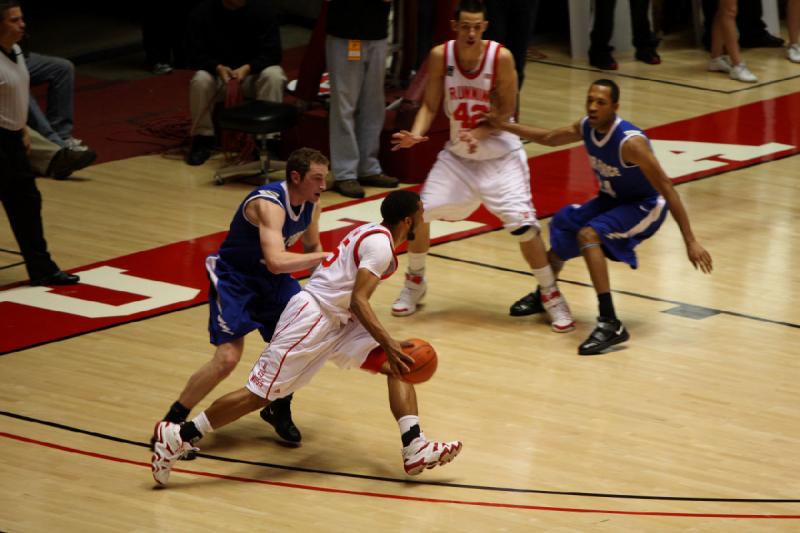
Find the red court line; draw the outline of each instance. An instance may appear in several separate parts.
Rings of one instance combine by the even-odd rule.
[[[173,472],[177,472],[212,478],[245,483],[251,483],[319,492],[426,503],[434,503],[529,510],[575,513],[613,514],[618,515],[653,516],[702,518],[767,519],[800,519],[800,515],[740,514],[710,513],[691,513],[644,511],[631,511],[541,506],[479,501],[419,497],[377,492],[358,491],[284,482],[264,480],[177,468],[173,468]],[[64,446],[4,432],[0,432],[1,437],[103,460],[150,468],[150,463],[132,460]]]

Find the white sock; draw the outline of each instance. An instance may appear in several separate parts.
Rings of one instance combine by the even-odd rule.
[[[399,427],[401,435],[405,434],[407,432],[415,425],[419,425],[419,417],[414,415],[406,415],[397,420]]]
[[[204,436],[208,433],[214,432],[214,430],[209,421],[204,410],[192,420],[199,432]]]
[[[416,275],[424,275],[427,252],[421,253],[416,253],[408,252],[408,269],[411,274]]]
[[[556,279],[552,269],[549,265],[536,269],[532,269],[532,271],[542,289],[542,291],[546,293],[552,291],[556,285]]]

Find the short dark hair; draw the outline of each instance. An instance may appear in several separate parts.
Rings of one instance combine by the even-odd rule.
[[[454,11],[453,20],[458,21],[460,14],[462,11],[470,13],[482,13],[485,19],[487,19],[487,10],[482,0],[460,0]]]
[[[420,198],[418,194],[412,191],[402,189],[393,191],[386,196],[381,204],[380,210],[383,221],[386,225],[390,227],[395,225],[405,218],[413,216],[418,210]]]
[[[310,169],[311,164],[317,164],[326,166],[330,166],[328,158],[317,150],[310,148],[304,147],[295,150],[291,153],[287,161],[285,170],[286,174],[286,180],[289,181],[292,171],[297,171],[302,179]]]
[[[620,95],[620,90],[617,84],[613,81],[609,79],[598,79],[591,84],[596,85],[607,87],[611,90],[611,97],[612,103],[618,103]]]
[[[0,0],[0,21],[4,20],[7,11],[15,7],[20,7],[20,2],[17,0]]]

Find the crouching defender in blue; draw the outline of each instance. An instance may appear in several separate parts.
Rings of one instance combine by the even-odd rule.
[[[325,191],[329,160],[317,150],[301,148],[292,153],[287,161],[285,181],[266,184],[255,189],[247,195],[235,213],[227,236],[217,254],[206,257],[206,267],[211,284],[209,295],[209,322],[210,342],[217,347],[213,357],[191,376],[178,399],[170,408],[163,420],[179,424],[185,421],[191,410],[237,366],[243,352],[245,335],[257,329],[267,343],[271,338],[278,320],[288,301],[301,289],[290,273],[316,267],[328,254],[322,251],[319,237],[320,195]],[[290,442],[300,442],[301,434],[292,421],[290,407],[291,395],[272,403],[261,412],[262,418],[271,424],[282,438]],[[292,253],[287,249],[300,239],[305,253]]]
[[[499,123],[491,113],[484,118],[492,125],[544,145],[557,146],[583,140],[593,169],[600,183],[599,195],[583,205],[568,205],[555,214],[550,224],[551,248],[548,252],[548,258],[555,274],[561,271],[566,260],[582,255],[586,262],[599,304],[599,316],[596,328],[577,350],[580,355],[594,355],[629,339],[629,333],[617,317],[612,300],[606,258],[627,263],[632,268],[638,268],[635,247],[658,231],[669,209],[680,228],[690,262],[706,274],[712,271],[712,256],[695,240],[687,213],[675,189],[654,155],[648,139],[640,129],[616,115],[619,105],[619,88],[612,80],[600,79],[590,86],[586,103],[587,116],[567,127],[551,130],[506,122]],[[543,311],[538,291],[527,295],[511,306],[510,314],[514,316],[527,315]]]

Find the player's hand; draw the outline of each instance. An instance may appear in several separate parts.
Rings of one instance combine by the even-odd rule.
[[[392,135],[391,143],[393,144],[392,151],[396,151],[402,148],[409,148],[415,145],[415,144],[429,140],[428,136],[422,136],[414,134],[406,130],[401,130]]]
[[[479,144],[479,139],[476,138],[472,131],[463,130],[459,134],[459,140],[467,145],[468,149],[468,153],[472,154],[476,152],[478,148]]]
[[[401,349],[404,347],[409,347],[413,345],[412,343],[405,341],[399,343],[392,339],[387,345],[383,347],[387,357],[387,361],[389,365],[392,375],[399,377],[402,373],[406,373],[410,370],[408,365],[413,364],[414,360]]]
[[[493,110],[491,111],[482,113],[480,117],[480,121],[485,123],[492,127],[492,128],[501,129],[502,121],[499,120],[499,115]]]
[[[690,261],[696,269],[700,269],[704,273],[710,273],[713,268],[712,260],[711,256],[697,241],[687,244],[687,254]]]

